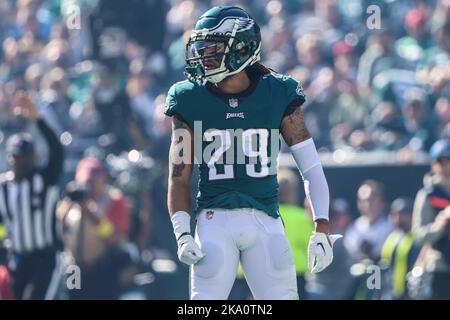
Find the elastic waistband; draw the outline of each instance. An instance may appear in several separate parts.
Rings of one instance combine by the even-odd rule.
[[[216,213],[223,214],[229,214],[242,213],[247,214],[256,213],[260,213],[266,215],[268,215],[266,213],[260,210],[253,208],[238,208],[234,209],[214,208],[209,208],[207,209],[203,209],[197,214],[199,215],[206,214],[209,212],[213,212],[215,215]]]
[[[198,214],[196,218],[206,217],[208,220],[208,214],[209,216],[218,215],[239,215],[241,214],[246,215],[250,215],[268,217],[275,218],[269,215],[265,212],[264,211],[253,208],[247,208],[231,209],[215,208],[212,208],[208,209],[202,209]]]

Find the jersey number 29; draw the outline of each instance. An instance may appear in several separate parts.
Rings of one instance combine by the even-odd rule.
[[[268,149],[269,133],[267,129],[246,129],[237,140],[238,143],[237,148],[242,147],[243,156],[244,155],[255,162],[256,159],[260,167],[258,172],[256,163],[245,164],[246,168],[245,169],[247,175],[256,178],[261,178],[269,175],[269,165]],[[205,140],[210,142],[220,138],[220,145],[213,153],[207,163],[209,170],[209,180],[233,179],[235,177],[233,164],[223,164],[223,173],[218,173],[217,166],[218,159],[223,159],[223,155],[232,147],[232,139],[234,139],[231,131],[225,130],[209,130],[204,133]],[[245,161],[238,156],[237,159],[238,165],[240,160]]]

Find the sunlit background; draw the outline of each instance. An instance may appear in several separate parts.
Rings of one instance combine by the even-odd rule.
[[[74,178],[78,162],[86,156],[99,158],[108,172],[110,185],[118,188],[126,195],[128,227],[123,230],[125,240],[117,244],[112,255],[107,247],[94,252],[91,258],[99,276],[89,276],[87,288],[100,288],[107,283],[115,283],[113,295],[102,296],[102,289],[77,298],[146,299],[188,299],[188,269],[177,261],[175,242],[166,206],[167,159],[172,121],[163,115],[166,93],[171,84],[184,78],[185,41],[200,15],[214,5],[235,4],[247,10],[262,28],[262,63],[279,72],[288,74],[300,81],[308,98],[303,108],[307,125],[321,154],[332,197],[331,220],[333,232],[344,233],[344,240],[336,243],[334,265],[313,278],[306,270],[306,247],[311,225],[308,219],[293,220],[288,233],[292,240],[299,229],[299,240],[294,246],[301,299],[423,299],[435,296],[433,281],[441,279],[447,299],[450,291],[450,254],[433,249],[422,232],[435,221],[420,221],[422,204],[414,199],[420,188],[429,187],[430,148],[437,139],[450,138],[450,0],[417,1],[401,0],[289,0],[227,1],[185,0],[0,0],[0,172],[8,169],[4,143],[10,135],[23,131],[32,132],[36,139],[39,163],[46,163],[48,151],[45,143],[32,125],[16,113],[13,97],[17,90],[27,90],[44,119],[58,135],[65,150],[64,173],[60,180],[61,198],[67,197],[67,186]],[[289,153],[280,156],[282,203],[297,204],[299,215],[308,216],[299,175]],[[250,300],[251,294],[240,273],[230,298]],[[72,248],[85,240],[79,234],[65,240],[66,260],[74,262]],[[6,232],[1,233],[3,246],[0,264],[7,265],[6,251],[10,243]],[[71,211],[61,224],[69,224],[81,215]],[[62,281],[60,297],[64,299],[73,297]],[[100,235],[89,238],[94,248],[102,240]],[[450,184],[445,184],[446,199],[450,201]],[[446,232],[450,230],[449,217]]]

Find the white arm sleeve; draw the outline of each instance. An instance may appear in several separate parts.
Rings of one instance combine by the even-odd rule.
[[[328,186],[320,160],[316,147],[312,138],[303,141],[290,147],[293,156],[304,182],[305,194],[310,202],[314,221],[321,219],[329,220],[329,205],[330,199]]]

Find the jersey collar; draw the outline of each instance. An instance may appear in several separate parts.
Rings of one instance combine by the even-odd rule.
[[[241,92],[237,93],[225,93],[219,90],[219,89],[209,82],[205,85],[207,90],[215,96],[227,102],[231,99],[237,99],[241,101],[252,94],[255,90],[258,85],[262,75],[250,68],[249,67],[246,71],[250,80],[250,84],[248,88]]]

